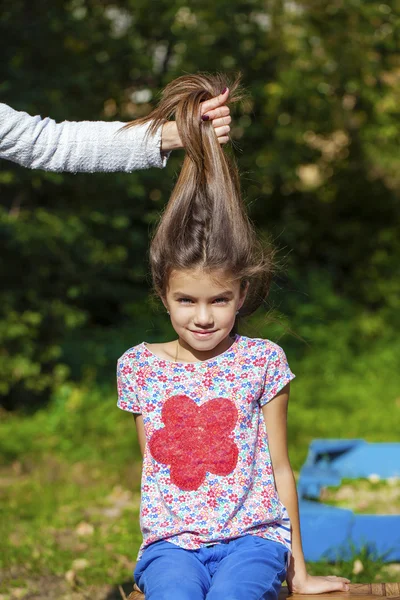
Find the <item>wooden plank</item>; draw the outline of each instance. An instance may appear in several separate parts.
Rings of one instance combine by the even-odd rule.
[[[396,598],[400,598],[400,583],[387,583],[385,584],[386,588],[386,595],[387,597]]]
[[[364,584],[349,584],[349,592],[332,592],[324,594],[313,595],[295,594],[290,595],[286,586],[282,586],[279,596],[279,600],[343,600],[351,596],[357,598],[357,600],[380,600],[384,597],[400,600],[400,583],[368,583]],[[134,591],[129,595],[128,600],[145,600],[144,594]]]
[[[350,596],[355,597],[359,600],[370,600],[381,599],[384,597],[395,599],[395,598],[400,599],[400,583],[368,583],[364,584],[349,584],[349,592],[332,592],[324,594],[312,595],[295,594],[289,595],[286,587],[282,586],[279,598],[279,600],[319,600],[326,599],[333,600],[342,599]]]

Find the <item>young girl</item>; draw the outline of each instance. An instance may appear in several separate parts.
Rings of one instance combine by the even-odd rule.
[[[192,119],[201,100],[212,97],[223,83],[220,77],[184,76],[168,85],[157,109],[149,116],[154,126],[174,113],[187,154],[180,175],[151,245],[150,258],[154,286],[168,312],[178,339],[158,344],[142,343],[128,350],[118,361],[118,407],[134,414],[143,457],[141,524],[143,540],[133,578],[148,600],[185,600],[276,599],[284,578],[293,592],[310,593],[347,589],[349,580],[339,577],[313,577],[307,574],[301,545],[296,487],[287,452],[286,421],[290,382],[293,377],[282,348],[269,340],[248,338],[235,333],[239,316],[252,313],[263,301],[268,292],[272,268],[272,252],[261,248],[242,206],[236,170],[223,153],[210,126]],[[231,89],[231,101],[238,98],[236,82]]]

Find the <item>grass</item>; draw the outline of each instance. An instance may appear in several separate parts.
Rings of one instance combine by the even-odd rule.
[[[11,593],[13,589],[22,589],[37,578],[56,576],[63,580],[69,577],[83,589],[101,582],[116,585],[131,578],[137,551],[140,544],[141,536],[139,528],[139,491],[137,485],[133,491],[131,482],[138,479],[138,470],[135,464],[120,472],[112,471],[107,464],[91,462],[71,464],[60,458],[50,457],[37,463],[16,463],[2,469],[3,488],[1,493],[2,521],[1,537],[3,546],[1,563],[2,579],[0,594]],[[387,567],[379,557],[366,550],[352,555],[347,561],[339,559],[333,564],[323,561],[308,564],[309,572],[316,575],[335,574],[351,578],[352,582],[384,581],[396,581],[398,574],[387,572]],[[361,561],[363,570],[355,576],[353,572],[355,561]]]
[[[400,478],[393,477],[386,480],[379,480],[363,478],[356,480],[344,478],[339,486],[328,486],[322,489],[320,497],[320,501],[331,505],[353,510],[357,514],[392,514],[396,515],[400,514]]]
[[[1,534],[3,548],[1,554],[1,566],[3,577],[0,592],[6,592],[9,586],[17,587],[24,581],[43,574],[64,577],[68,571],[79,571],[79,578],[86,586],[102,581],[116,584],[126,579],[128,573],[132,572],[141,537],[139,526],[139,493],[121,485],[120,474],[111,472],[100,463],[79,463],[71,464],[53,457],[32,465],[17,463],[10,467],[2,470],[2,480],[7,484],[1,491],[2,521]],[[137,470],[127,469],[124,483],[128,484],[128,473],[137,479]]]
[[[101,387],[89,381],[80,385],[65,385],[56,392],[50,405],[31,415],[2,413],[0,423],[1,482],[0,487],[0,600],[23,597],[42,580],[45,588],[54,579],[78,590],[101,584],[115,585],[130,580],[141,538],[139,527],[140,457],[132,416],[117,409],[114,386]],[[394,414],[399,405],[400,375],[390,354],[369,348],[367,355],[354,358],[350,367],[339,369],[333,380],[329,351],[325,356],[318,351],[318,360],[307,357],[300,363],[288,354],[292,369],[299,377],[292,384],[288,426],[289,452],[294,470],[298,472],[305,459],[309,443],[317,437],[362,438],[368,441],[394,441],[397,435]],[[399,581],[398,565],[385,565],[380,558],[366,549],[345,561],[340,558],[332,565],[323,561],[308,564],[310,574],[335,574],[349,577],[353,583],[371,581]],[[382,381],[385,381],[384,406],[382,411]],[[373,491],[383,490],[381,482]],[[63,597],[56,590],[52,597]]]

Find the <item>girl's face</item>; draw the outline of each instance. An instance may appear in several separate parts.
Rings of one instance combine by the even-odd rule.
[[[229,335],[235,321],[236,313],[243,304],[248,289],[241,289],[240,281],[232,281],[224,271],[215,271],[211,274],[199,269],[174,271],[170,275],[168,290],[163,301],[170,315],[172,325],[179,337],[182,346],[190,351],[195,351],[197,357],[201,359],[203,351],[206,356],[211,352],[216,355],[226,350],[232,344]]]

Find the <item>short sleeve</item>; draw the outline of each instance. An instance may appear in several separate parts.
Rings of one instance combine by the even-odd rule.
[[[124,355],[118,360],[117,367],[117,376],[118,398],[117,406],[121,409],[132,413],[141,414],[141,409],[139,400],[137,394],[134,370],[130,363],[130,359]]]
[[[290,368],[284,351],[281,347],[271,342],[272,348],[268,358],[268,361],[266,370],[264,388],[259,401],[260,406],[262,407],[275,397],[282,388],[295,377]]]

